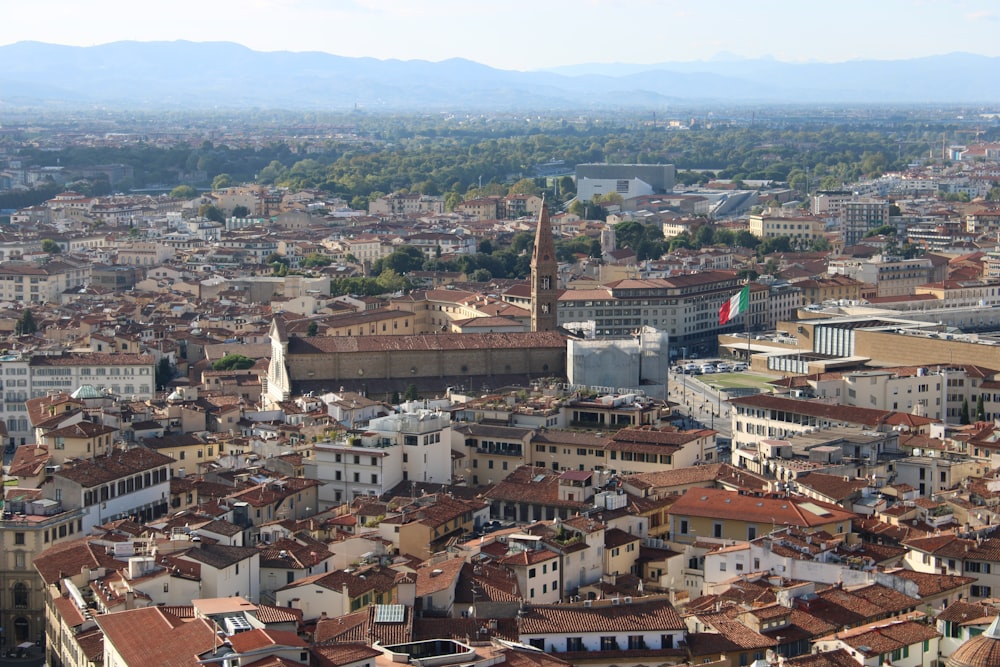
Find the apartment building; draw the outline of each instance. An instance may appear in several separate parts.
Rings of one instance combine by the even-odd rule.
[[[445,213],[445,203],[443,197],[417,194],[392,193],[376,199],[369,203],[369,214],[375,216],[403,216],[411,214],[422,214],[426,213],[439,215]]]
[[[451,427],[449,414],[420,410],[416,412],[397,414],[371,419],[364,433],[354,433],[342,441],[328,441],[315,444],[313,459],[305,463],[306,477],[323,482],[319,492],[319,503],[322,508],[328,508],[362,496],[381,496],[404,481],[447,483],[451,480]]]
[[[7,425],[7,445],[13,446],[34,441],[25,401],[55,392],[71,393],[82,385],[90,385],[100,392],[131,399],[143,400],[152,399],[155,391],[154,362],[152,355],[140,354],[113,354],[93,352],[89,353],[69,353],[57,355],[39,355],[11,354],[0,356],[0,373],[3,383],[2,401],[0,405],[0,417]]]
[[[764,214],[754,214],[749,217],[749,233],[760,239],[783,237],[788,237],[795,242],[808,243],[825,237],[825,223],[822,219],[810,217],[775,216]]]
[[[888,224],[890,204],[887,200],[880,200],[872,198],[859,198],[841,203],[841,221],[843,237],[845,246],[855,245],[860,242],[867,232]]]
[[[696,345],[711,344],[720,332],[746,329],[745,316],[740,316],[722,328],[718,323],[719,307],[741,288],[742,284],[733,271],[707,271],[699,273],[659,279],[625,279],[594,289],[565,291],[559,296],[558,317],[560,326],[570,326],[574,323],[592,322],[596,337],[621,337],[631,335],[643,326],[651,326],[669,334],[672,348],[685,346],[692,350]],[[767,317],[768,287],[752,284],[750,288],[750,328],[763,327]]]
[[[55,260],[44,263],[7,262],[0,265],[0,300],[36,304],[59,302],[61,293],[69,289],[81,287],[89,283],[91,268],[89,263],[76,263],[60,260]]]
[[[734,448],[746,446],[754,449],[759,441],[766,439],[786,438],[792,435],[839,426],[855,426],[874,431],[888,429],[893,423],[891,411],[841,405],[834,405],[813,400],[800,400],[777,396],[759,394],[731,400],[732,410],[732,435]],[[908,421],[917,421],[924,426],[935,420],[910,415]]]

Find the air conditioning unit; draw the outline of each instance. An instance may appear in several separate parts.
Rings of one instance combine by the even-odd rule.
[[[589,608],[592,607],[592,603],[593,601],[589,599],[588,599],[584,601],[584,606],[585,608]]]

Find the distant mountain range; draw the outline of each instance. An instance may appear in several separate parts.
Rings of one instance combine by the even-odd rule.
[[[529,72],[500,70],[459,58],[438,62],[351,58],[316,52],[258,52],[231,42],[119,42],[90,47],[71,47],[27,41],[0,47],[0,110],[11,107],[152,109],[183,109],[196,110],[250,108],[303,110],[364,108],[394,110],[651,108],[724,104],[987,104],[1000,102],[1000,58],[958,53],[905,60],[794,64],[765,59],[659,63],[654,65],[592,64]]]

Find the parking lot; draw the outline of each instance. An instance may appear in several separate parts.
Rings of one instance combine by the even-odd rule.
[[[743,372],[747,370],[747,365],[743,362],[732,362],[719,359],[707,360],[689,361],[681,363],[674,367],[674,372],[686,375],[700,375],[718,373]]]

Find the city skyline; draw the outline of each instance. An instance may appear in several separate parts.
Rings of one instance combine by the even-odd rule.
[[[436,0],[431,6],[385,0],[255,0],[239,4],[226,0],[211,3],[179,2],[144,4],[141,17],[136,15],[135,5],[121,0],[102,0],[84,5],[63,0],[43,0],[6,7],[7,20],[0,27],[0,45],[29,41],[88,47],[118,41],[221,41],[238,43],[258,51],[317,51],[351,57],[436,61],[460,57],[497,68],[524,71],[590,63],[648,64],[736,58],[770,58],[786,62],[841,62],[855,60],[899,60],[961,51],[1000,57],[1000,45],[993,37],[1000,11],[988,0],[889,0],[875,4],[853,0],[794,4],[780,0],[705,6],[669,1],[638,0],[625,4],[603,0],[532,2],[514,0],[501,6],[444,0]]]

